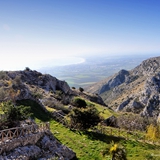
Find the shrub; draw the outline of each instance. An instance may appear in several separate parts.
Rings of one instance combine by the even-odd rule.
[[[54,100],[46,100],[44,104],[44,105],[49,107],[52,108],[56,109],[57,110],[61,110],[66,114],[67,114],[71,111],[67,108],[65,107],[64,106],[61,102]]]
[[[69,115],[70,119],[70,124],[72,129],[73,128],[81,130],[85,130],[95,126],[101,121],[101,118],[100,118],[98,110],[94,107],[89,107],[85,108],[74,108],[72,111]]]
[[[15,127],[19,124],[19,121],[27,119],[32,116],[31,110],[32,109],[28,106],[19,105],[21,106],[16,106],[10,101],[6,101],[8,102],[2,102],[0,105],[4,113],[6,118],[2,121],[0,123],[0,129],[3,129]]]
[[[5,91],[3,87],[1,87],[0,90],[0,99],[1,101],[4,100],[7,96],[8,98],[8,93],[6,92]]]
[[[156,125],[150,124],[147,128],[146,138],[150,140],[156,141],[154,140],[160,139],[160,126],[158,125]]]
[[[112,160],[126,160],[127,159],[126,156],[126,152],[124,147],[117,144],[114,144],[110,149],[110,153],[112,157]]]
[[[79,91],[82,92],[85,90],[81,87],[79,87]]]
[[[86,104],[85,100],[81,99],[82,98],[75,97],[72,102],[73,105],[79,108],[86,108],[87,104]]]
[[[24,120],[30,117],[31,115],[31,108],[28,106],[19,105],[21,106],[16,106],[10,101],[5,102],[1,103],[2,108],[3,112],[7,115],[8,118],[6,119],[9,121],[17,121]]]
[[[111,146],[107,146],[102,152],[102,155],[105,156],[106,154],[110,154],[112,158],[112,160],[127,160],[126,155],[126,151],[124,147],[120,144],[116,144],[113,142],[109,145]]]
[[[16,85],[21,85],[22,83],[21,78],[22,77],[17,75],[14,80]]]
[[[122,128],[129,130],[135,130],[146,131],[148,125],[152,124],[156,124],[156,121],[151,118],[143,117],[139,116],[141,115],[133,114],[128,114],[124,115],[124,114],[118,117],[117,118],[117,122],[119,127]]]
[[[63,91],[59,90],[56,90],[55,97],[57,99],[62,100],[63,96],[64,96]]]
[[[43,94],[42,94],[38,92],[33,92],[32,94],[34,98],[38,99],[42,99],[43,98]]]
[[[0,79],[6,80],[10,79],[9,78],[6,72],[4,71],[0,71]]]
[[[26,66],[25,71],[31,71],[31,70],[28,66],[27,68]]]

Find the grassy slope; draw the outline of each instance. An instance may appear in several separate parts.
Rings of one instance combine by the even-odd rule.
[[[125,146],[127,151],[127,156],[128,160],[148,160],[146,159],[150,160],[154,158],[155,160],[159,160],[160,159],[159,150],[160,150],[160,146],[151,145],[134,141],[125,141],[124,139],[116,138],[118,137],[109,136],[92,132],[88,132],[84,133],[80,132],[72,131],[70,129],[66,128],[65,127],[49,117],[49,115],[42,110],[40,106],[39,106],[33,102],[25,101],[23,101],[23,104],[28,104],[32,106],[32,110],[35,118],[38,123],[42,121],[44,122],[49,121],[50,125],[51,131],[58,140],[65,145],[69,147],[75,152],[76,152],[77,156],[80,160],[110,160],[110,154],[105,157],[102,156],[102,152],[105,148],[107,146],[113,141],[115,142],[119,142]]]
[[[92,132],[83,133],[81,132],[74,132],[66,128],[60,124],[53,120],[50,121],[51,130],[55,137],[64,144],[72,149],[76,152],[78,158],[82,160],[103,160],[110,159],[110,156],[108,155],[105,157],[102,156],[102,152],[108,144],[109,145],[112,141],[121,143],[125,146],[127,150],[127,156],[129,160],[141,160],[146,159],[150,160],[153,154],[154,155],[158,155],[159,153],[160,147],[152,145],[142,143],[134,141],[126,141],[122,139],[113,136],[109,136]],[[154,157],[158,159],[159,157]]]

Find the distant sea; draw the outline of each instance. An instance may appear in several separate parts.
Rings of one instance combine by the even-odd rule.
[[[70,86],[79,87],[85,87],[102,80],[120,71],[121,69],[130,70],[137,66],[138,65],[144,60],[152,57],[159,56],[160,54],[156,53],[150,53],[146,54],[133,54],[119,55],[121,54],[113,55],[114,54],[108,55],[103,55],[99,54],[93,55],[83,55],[83,58],[77,57],[66,57],[51,59],[47,66],[38,71],[49,74],[61,80],[65,80]],[[82,63],[83,65],[80,64]],[[75,65],[72,64],[77,64]]]
[[[86,61],[85,58],[79,57],[73,57],[67,56],[69,57],[57,57],[47,60],[44,62],[44,61],[38,64],[37,70],[43,73],[49,72],[48,71],[48,70],[53,69],[55,67],[60,67],[70,65],[77,64],[77,65],[85,62]]]
[[[75,64],[79,64],[85,62],[85,59],[80,57],[57,57],[48,61],[50,62],[48,64],[51,66],[62,66]]]

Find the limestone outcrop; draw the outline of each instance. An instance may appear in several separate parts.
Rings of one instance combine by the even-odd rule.
[[[64,81],[58,80],[57,78],[50,76],[52,75],[46,74],[41,74],[40,72],[29,70],[25,70],[23,71],[10,71],[9,70],[8,75],[11,79],[15,79],[17,78],[18,80],[17,76],[18,78],[19,76],[19,82],[18,83],[24,84],[35,85],[47,91],[51,91],[55,92],[57,88],[58,89],[61,90],[65,93],[66,93],[70,92],[70,88],[68,84]]]
[[[120,85],[120,84],[124,83],[126,79],[129,74],[129,72],[125,70],[122,70],[117,73],[119,74],[117,74],[110,79],[106,84],[102,86],[99,92],[99,94],[103,94],[102,93],[107,91],[115,87]]]
[[[2,144],[3,143],[0,144],[1,150],[0,159],[3,160],[29,160],[33,159],[42,160],[47,160],[56,158],[60,160],[74,160],[72,159],[76,158],[76,154],[69,148],[60,143],[52,134],[50,131],[44,131],[46,132],[41,132],[34,134],[29,135],[22,137],[17,138],[10,140],[9,140]]]
[[[142,116],[147,116],[154,117],[156,120],[159,116],[160,112],[160,57],[156,57],[145,60],[140,65],[129,71],[122,70],[116,74],[100,82],[93,85],[87,89],[87,91],[91,91],[93,93],[99,93],[102,98],[106,104],[116,111],[124,111],[137,113],[141,115]]]

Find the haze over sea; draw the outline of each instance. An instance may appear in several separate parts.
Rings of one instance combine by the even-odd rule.
[[[104,56],[106,61],[108,56],[117,63],[120,53],[124,53],[127,55],[132,55],[136,57],[136,52],[140,54],[149,52],[151,53],[160,52],[160,23],[159,19],[160,15],[160,1],[156,0],[129,0],[131,1],[123,0],[111,0],[113,1],[105,0],[100,1],[94,0],[90,0],[86,1],[82,0],[72,1],[60,0],[62,1],[54,0],[49,0],[46,2],[38,0],[30,0],[26,1],[18,0],[14,1],[12,0],[4,1],[0,0],[0,13],[1,17],[0,32],[0,70],[23,70],[26,66],[34,70],[39,70],[43,68],[49,68],[57,66],[63,66],[73,64],[86,64],[86,61],[93,64],[92,69],[95,64],[103,62],[109,65],[108,61],[105,62],[101,54]],[[85,63],[81,63],[86,59]],[[75,69],[73,67],[70,72]],[[82,68],[86,70],[86,67]],[[101,68],[100,70],[97,72],[101,72]],[[54,73],[53,76],[57,76]],[[115,57],[112,56],[114,53]]]
[[[37,67],[41,68],[43,67],[47,68],[51,67],[64,66],[68,65],[79,64],[85,62],[85,58],[78,57],[74,56],[75,57],[71,56],[73,57],[70,56],[66,57],[60,56],[62,57],[56,57],[52,59],[49,59],[45,62],[43,62],[43,65]]]
[[[40,70],[45,68],[49,68],[53,67],[62,66],[74,64],[79,64],[85,62],[85,59],[80,57],[72,56],[66,56],[60,55],[62,56],[58,56],[52,57],[54,56],[48,57],[48,56],[46,57],[42,56],[44,57],[38,56],[40,57],[28,56],[19,56],[15,58],[16,57],[8,57],[4,55],[2,55],[0,61],[0,70],[10,70],[14,71],[15,70],[23,70],[27,67],[28,67],[33,70]],[[6,58],[7,60],[7,65],[6,62]],[[13,63],[14,60],[14,65]]]
[[[83,58],[77,57],[69,57],[51,60],[49,64],[42,68],[37,71],[39,71],[43,73],[51,74],[52,76],[56,77],[61,80],[65,80],[70,86],[79,87],[79,86],[84,87],[99,81],[112,75],[118,72],[122,69],[128,70],[132,69],[138,65],[144,60],[152,57],[159,56],[160,56],[160,54],[158,53],[147,53],[145,54],[131,54],[133,55],[127,54],[122,54],[116,55],[112,54],[108,55],[102,54],[97,54],[90,56],[86,55],[85,57],[83,54]]]

